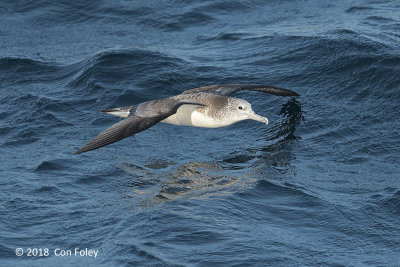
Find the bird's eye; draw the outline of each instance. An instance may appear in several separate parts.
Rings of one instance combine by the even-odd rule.
[[[238,106],[238,109],[241,110],[244,108],[242,106]]]

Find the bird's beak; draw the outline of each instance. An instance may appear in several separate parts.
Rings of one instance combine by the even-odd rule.
[[[249,119],[262,122],[265,123],[267,124],[265,125],[268,125],[268,121],[269,122],[267,118],[259,115],[257,114],[253,111],[250,111],[252,112],[248,115],[248,119]]]

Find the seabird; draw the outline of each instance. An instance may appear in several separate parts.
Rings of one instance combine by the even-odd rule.
[[[132,106],[106,109],[101,111],[106,113],[125,118],[125,119],[117,123],[106,129],[84,146],[74,153],[77,154],[93,150],[114,143],[151,127],[159,122],[178,125],[211,128],[215,128],[227,126],[240,121],[249,119],[262,122],[268,124],[268,119],[255,113],[251,108],[251,104],[244,100],[238,98],[230,97],[230,95],[238,91],[243,90],[257,91],[280,96],[299,96],[299,94],[293,91],[273,86],[258,84],[226,84],[222,85],[213,85],[187,90],[178,95],[163,99],[148,101]]]

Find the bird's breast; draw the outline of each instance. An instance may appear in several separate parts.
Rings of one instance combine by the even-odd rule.
[[[209,128],[216,128],[226,126],[232,124],[233,122],[225,120],[221,120],[208,115],[208,111],[207,108],[201,108],[197,105],[182,105],[177,111],[176,113],[160,122],[169,124],[180,125]]]
[[[228,121],[217,119],[207,115],[207,112],[202,112],[197,110],[193,112],[192,111],[191,118],[192,125],[196,127],[213,128],[223,127],[231,124],[233,123]]]
[[[191,119],[191,116],[194,111],[200,107],[197,105],[183,105],[178,108],[178,109],[176,113],[161,121],[163,123],[178,125],[193,126]]]

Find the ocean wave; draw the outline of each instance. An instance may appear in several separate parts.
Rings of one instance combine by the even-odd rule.
[[[374,211],[377,209],[384,210],[390,214],[395,214],[393,215],[398,216],[400,213],[400,190],[397,189],[399,188],[393,187],[388,187],[384,189],[382,193],[372,195],[370,200],[366,208],[372,210],[370,211]]]
[[[27,58],[20,58],[7,57],[3,58],[0,58],[0,76],[2,79],[1,85],[5,87],[8,86],[15,86],[21,84],[25,84],[41,82],[54,82],[64,77],[64,75],[60,73],[62,72],[62,68],[56,64],[48,62],[44,62]]]

